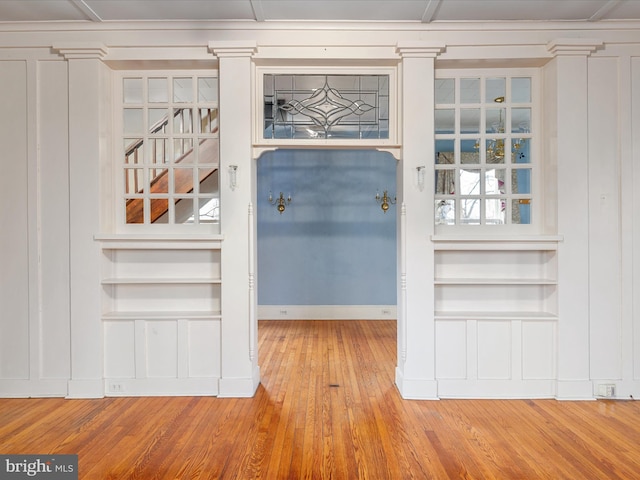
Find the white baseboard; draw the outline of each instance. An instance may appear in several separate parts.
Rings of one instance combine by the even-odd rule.
[[[104,385],[105,395],[111,397],[164,396],[217,396],[218,392],[218,377],[204,377],[202,378],[146,378],[142,379],[124,378],[112,378],[104,380]]]
[[[594,385],[592,381],[588,380],[557,380],[557,387],[556,400],[591,400],[595,399],[594,394]]]
[[[74,399],[97,398],[104,398],[104,384],[102,379],[91,379],[89,380],[70,380],[68,383],[68,389],[67,398]]]
[[[25,398],[48,397],[66,397],[68,388],[68,379],[40,379],[36,380],[18,379],[2,379],[0,382],[0,398]]]
[[[260,369],[257,365],[253,371],[251,378],[234,378],[224,377],[219,379],[219,391],[218,396],[221,398],[246,398],[253,397],[260,383]]]
[[[550,398],[554,398],[555,394],[555,380],[544,379],[534,380],[494,380],[488,379],[484,380],[448,379],[438,379],[438,394],[440,398],[473,399],[517,399]]]
[[[401,369],[397,367],[396,370],[396,386],[398,389],[402,398],[406,400],[438,400],[438,385],[437,381],[429,379],[411,379],[405,378]]]
[[[299,320],[369,320],[396,319],[396,305],[258,305],[258,320],[280,320],[284,319]]]

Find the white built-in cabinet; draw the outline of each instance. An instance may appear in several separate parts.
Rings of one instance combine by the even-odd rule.
[[[433,237],[435,258],[434,267],[436,355],[436,373],[439,397],[552,397],[555,392],[557,303],[557,247],[559,238],[554,236],[510,237],[454,236],[437,235]]]
[[[220,375],[221,324],[221,236],[102,235],[97,238],[102,244],[102,317],[104,340],[105,395],[217,395]]]

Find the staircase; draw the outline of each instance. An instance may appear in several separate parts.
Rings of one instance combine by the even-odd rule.
[[[182,154],[173,164],[177,165],[181,163],[195,166],[192,168],[173,168],[173,188],[171,192],[175,195],[190,193],[194,191],[194,176],[193,172],[196,164],[196,156],[193,147]],[[198,151],[199,163],[204,163],[202,159],[213,159],[205,163],[215,165],[208,169],[198,168],[197,180],[201,185],[218,170],[219,162],[218,138],[205,138],[199,140]],[[139,224],[144,223],[144,198],[131,198],[126,201],[126,224]],[[159,164],[157,169],[162,171],[150,180],[149,193],[167,194],[169,190],[169,171],[164,164]],[[169,204],[168,198],[154,198],[150,203],[150,223],[154,223],[168,212]],[[128,164],[135,164],[142,163],[140,152],[144,144],[143,139],[139,139],[128,148],[125,154]],[[164,133],[169,119],[165,117],[151,129],[151,133]],[[209,118],[200,119],[202,125],[211,125],[217,111],[211,110]],[[176,110],[174,117],[180,117],[179,123],[184,122],[184,112],[189,110]],[[137,178],[135,182],[134,191],[139,194],[145,193],[144,187],[139,188]],[[217,130],[217,126],[212,130],[214,134]]]

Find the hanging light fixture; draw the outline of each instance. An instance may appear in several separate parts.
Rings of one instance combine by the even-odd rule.
[[[497,138],[488,140],[487,139],[486,150],[487,162],[490,159],[496,159],[500,161],[504,159],[506,150],[505,142],[505,138]],[[498,123],[492,125],[492,132],[490,133],[503,135],[506,131],[503,116],[503,107],[499,111],[499,119]],[[514,139],[513,145],[511,150],[512,158],[516,155],[527,139],[521,138],[519,139]],[[494,99],[494,103],[504,103],[505,99],[504,95]],[[479,152],[480,146],[480,140],[477,140],[474,146],[475,150]],[[521,130],[526,131],[525,127],[521,126]]]
[[[375,199],[377,203],[379,203],[384,213],[388,211],[391,205],[396,203],[396,198],[394,195],[393,199],[388,195],[388,191],[384,190],[382,197],[377,191]]]
[[[280,192],[279,197],[274,199],[271,191],[269,194],[268,200],[271,205],[276,205],[277,210],[281,215],[285,210],[287,205],[291,204],[292,198],[290,193],[286,199],[285,198],[283,192]]]

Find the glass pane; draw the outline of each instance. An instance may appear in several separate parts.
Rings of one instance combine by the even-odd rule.
[[[435,200],[435,223],[438,224],[452,225],[455,224],[455,200]]]
[[[441,195],[451,195],[455,193],[455,187],[456,169],[439,169],[435,171],[435,193]]]
[[[197,193],[206,194],[212,194],[218,192],[217,169],[209,168],[198,168],[199,188]]]
[[[455,163],[454,154],[454,139],[438,139],[435,141],[436,153],[436,164],[451,164]]]
[[[154,139],[151,138],[146,141],[149,145],[148,151],[150,156],[148,161],[153,164],[163,164],[167,163],[169,159],[169,155],[167,149],[168,146],[167,139],[162,138],[158,138]]]
[[[130,168],[124,170],[125,176],[125,193],[127,194],[140,193],[144,184],[143,169],[141,168]]]
[[[169,100],[168,83],[167,78],[148,78],[148,95],[150,103],[167,103]]]
[[[460,133],[480,133],[480,109],[460,109]]]
[[[531,199],[513,199],[512,202],[512,224],[521,224],[525,225],[531,223]]]
[[[165,193],[165,194],[169,192],[169,172],[166,168],[164,169],[150,169],[149,173],[150,181],[150,193],[154,194],[161,193]]]
[[[529,133],[530,129],[531,121],[531,108],[512,108],[511,111],[511,133]]]
[[[205,77],[201,78],[198,78],[198,102],[216,102],[218,99],[218,79],[215,77]]]
[[[175,223],[179,224],[188,223],[194,223],[194,200],[191,198],[175,198],[174,201]]]
[[[125,164],[132,165],[143,163],[144,159],[144,143],[142,139],[124,138]]]
[[[200,198],[199,201],[200,208],[199,209],[199,223],[219,223],[219,200],[216,198]]]
[[[473,139],[465,139],[460,141],[461,147],[460,160],[462,164],[480,164],[480,155],[477,140]]]
[[[461,103],[481,103],[480,94],[480,78],[460,78],[460,93]]]
[[[178,134],[183,133],[193,133],[192,111],[188,108],[184,109],[179,109],[174,112],[174,117],[173,123],[174,133]]]
[[[455,103],[455,83],[454,79],[435,79],[435,104],[451,104]]]
[[[142,198],[129,198],[125,199],[126,209],[126,224],[139,224],[144,223],[144,212],[145,200]]]
[[[499,103],[504,101],[506,93],[505,89],[506,85],[506,79],[503,77],[499,78],[486,78],[486,103],[498,102]]]
[[[455,109],[436,109],[435,112],[435,127],[436,133],[442,134],[443,133],[455,133]]]
[[[506,200],[503,198],[493,198],[485,200],[485,209],[486,223],[490,225],[502,224],[506,223]]]
[[[529,150],[529,143],[530,143],[528,139],[519,139],[515,138],[517,139],[512,139],[512,146],[511,148],[513,160],[514,163],[531,163],[530,155]]]
[[[531,169],[527,168],[517,168],[512,171],[512,193],[525,194],[531,194]]]
[[[185,78],[173,78],[173,101],[179,103],[192,102],[194,98],[193,93],[193,85],[192,78],[189,77]]]
[[[167,132],[168,110],[159,108],[155,109],[148,109],[148,114],[149,134],[166,134]]]
[[[195,163],[195,155],[193,151],[193,139],[189,138],[176,138],[173,143],[174,147],[174,162],[177,163],[188,164]]]
[[[495,109],[486,109],[486,133],[504,133],[505,108],[497,108]]]
[[[480,190],[481,170],[477,169],[461,169],[460,172],[460,193],[463,195],[478,195],[481,193]]]
[[[485,176],[485,193],[488,195],[494,195],[498,194],[505,193],[505,169],[497,169],[495,170],[487,170]]]
[[[480,209],[481,199],[460,199],[460,223],[465,224],[473,225],[480,224]]]
[[[290,91],[294,89],[293,75],[274,75],[275,85],[275,91],[284,90],[288,90]],[[321,85],[318,87],[320,88],[323,86]]]
[[[201,140],[196,144],[197,156],[197,162],[201,164],[218,164],[219,140],[216,138],[207,138]]]
[[[143,102],[143,96],[142,89],[143,83],[141,78],[123,78],[123,102],[126,104],[139,104]]]
[[[264,97],[264,138],[316,139],[323,138],[346,139],[389,138],[389,116],[388,75],[362,75],[265,75],[265,85],[269,85]],[[272,82],[274,89],[270,91]]]
[[[142,135],[144,131],[143,116],[143,110],[141,109],[127,108],[123,110],[123,132],[125,136],[128,135],[138,134]]]
[[[495,139],[486,140],[485,149],[486,147],[486,164],[500,164],[505,163],[505,138],[499,138]]]
[[[200,108],[199,111],[199,133],[218,133],[218,108]]]
[[[185,193],[190,193],[193,191],[194,183],[194,169],[190,168],[180,168],[176,167],[174,170],[174,193],[184,194]]]
[[[151,223],[157,223],[161,224],[164,223],[168,223],[168,199],[162,199],[154,198],[150,199],[151,211]]]
[[[524,78],[512,78],[511,82],[512,88],[511,97],[512,95],[512,103],[527,103],[531,102],[531,78],[526,77]]]

